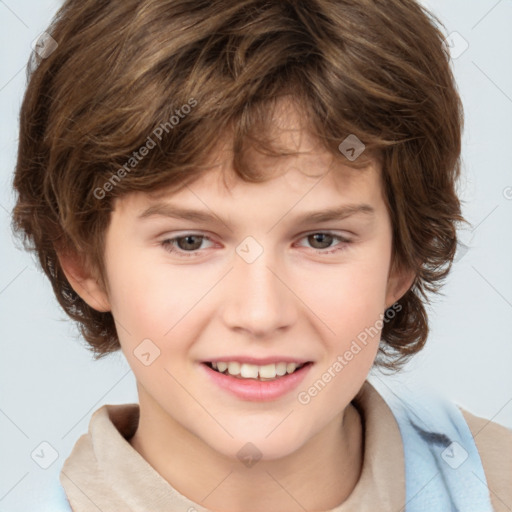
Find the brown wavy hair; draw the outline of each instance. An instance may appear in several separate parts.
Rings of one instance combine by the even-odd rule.
[[[415,282],[399,301],[400,313],[384,322],[377,364],[394,370],[423,347],[429,331],[425,306],[429,292],[437,293],[451,266],[457,245],[456,222],[464,222],[455,188],[459,176],[463,111],[443,41],[440,21],[413,0],[128,0],[66,0],[47,30],[58,46],[46,56],[33,53],[27,69],[28,83],[21,109],[19,147],[14,183],[18,198],[13,214],[13,229],[21,234],[27,247],[34,249],[62,307],[78,324],[96,359],[121,348],[111,312],[100,312],[88,306],[71,288],[58,261],[57,250],[70,250],[82,256],[103,275],[104,236],[115,198],[132,191],[156,191],[181,187],[208,172],[208,156],[214,153],[222,134],[232,134],[234,171],[242,179],[256,183],[266,178],[253,171],[246,157],[249,146],[271,155],[287,154],[270,139],[271,115],[279,98],[292,96],[311,132],[342,163],[362,168],[365,155],[373,155],[380,161],[387,205],[393,228],[393,266],[415,271]],[[339,152],[338,145],[351,133],[367,145],[364,155],[352,163]]]

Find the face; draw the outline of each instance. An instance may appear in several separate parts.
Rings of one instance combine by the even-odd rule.
[[[117,200],[106,236],[105,263],[108,286],[108,303],[115,319],[123,351],[137,379],[141,407],[171,431],[187,430],[212,450],[232,459],[246,442],[252,442],[267,460],[285,456],[298,450],[340,416],[361,387],[373,363],[378,348],[383,313],[401,294],[394,280],[388,277],[391,259],[392,231],[380,180],[380,169],[375,165],[359,171],[345,166],[341,155],[335,160],[304,132],[282,130],[281,141],[302,152],[298,157],[273,159],[255,153],[252,163],[273,172],[273,177],[264,183],[246,183],[231,176],[229,153],[218,153],[217,167],[186,188],[156,198],[144,193],[133,193]],[[220,374],[228,363],[228,372],[242,376]]]

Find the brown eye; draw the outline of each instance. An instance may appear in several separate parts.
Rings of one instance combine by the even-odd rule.
[[[308,243],[310,243],[311,247],[317,249],[324,249],[330,247],[335,237],[327,233],[316,233],[308,236]]]
[[[302,247],[307,247],[311,250],[315,251],[317,255],[332,255],[336,253],[340,253],[348,248],[352,244],[352,240],[341,235],[329,232],[315,232],[303,236],[302,243],[298,245]]]
[[[176,238],[176,244],[179,249],[186,251],[191,251],[199,249],[201,247],[204,237],[200,235],[186,235],[188,236],[180,237]]]
[[[189,258],[203,256],[207,250],[212,248],[215,245],[210,237],[202,234],[188,233],[183,236],[179,236],[172,238],[168,238],[160,242],[160,244],[166,251],[179,258]]]

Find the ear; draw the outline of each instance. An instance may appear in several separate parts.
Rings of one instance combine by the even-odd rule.
[[[62,269],[69,283],[75,292],[92,308],[100,312],[106,312],[111,310],[107,294],[100,283],[100,279],[91,271],[80,256],[74,252],[65,251],[67,252],[58,252],[58,258]]]
[[[411,287],[416,277],[415,272],[411,269],[406,270],[398,267],[393,263],[391,267],[386,290],[386,300],[385,309],[389,308],[403,296]]]

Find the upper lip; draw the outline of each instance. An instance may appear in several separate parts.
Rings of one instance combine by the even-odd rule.
[[[233,362],[238,362],[247,364],[251,364],[261,366],[283,362],[290,363],[295,363],[298,365],[304,364],[308,362],[312,362],[311,360],[298,358],[294,357],[284,356],[271,356],[263,358],[259,358],[247,356],[239,355],[230,356],[216,357],[211,359],[203,360],[202,363]]]

